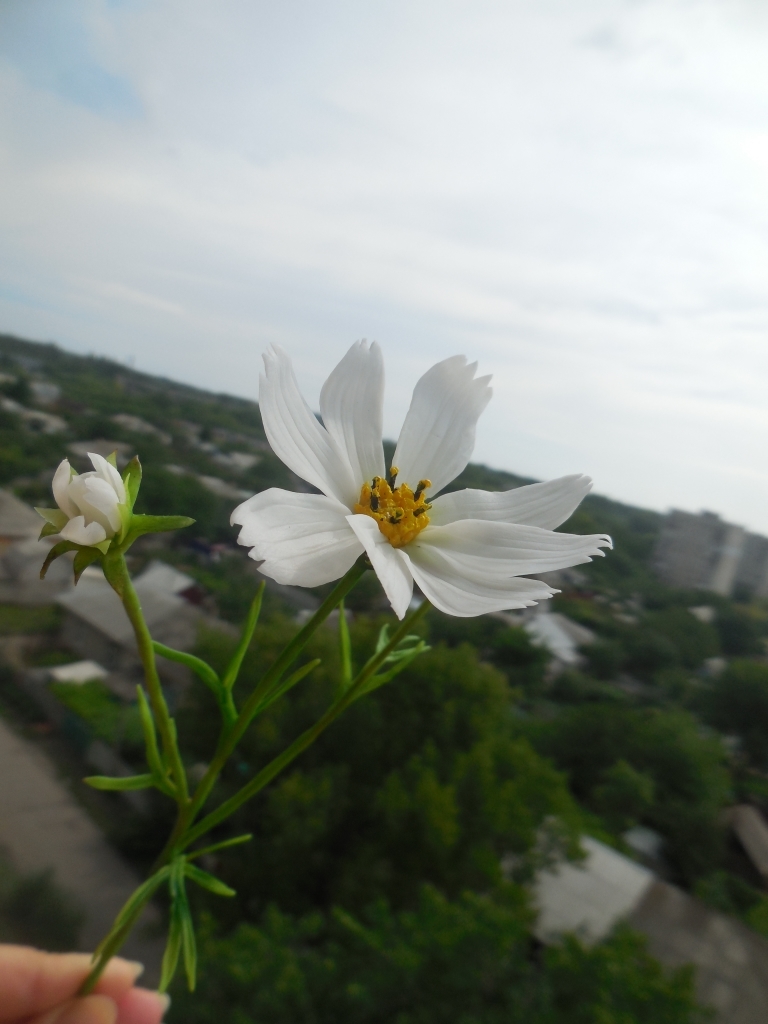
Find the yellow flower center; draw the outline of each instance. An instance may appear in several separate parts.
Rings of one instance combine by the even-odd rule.
[[[362,487],[359,501],[352,510],[357,514],[367,514],[377,521],[380,530],[394,548],[403,547],[412,541],[430,522],[427,512],[432,506],[423,498],[423,492],[431,486],[431,480],[420,480],[415,492],[406,484],[395,485],[398,469],[392,466],[388,480],[375,476],[370,484],[366,483]]]

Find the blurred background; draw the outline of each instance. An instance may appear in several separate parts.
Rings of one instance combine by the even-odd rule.
[[[204,973],[194,999],[175,989],[172,1021],[250,1024],[529,1024],[693,1024],[706,1003],[724,1024],[762,1023],[768,994],[768,413],[764,397],[768,376],[768,77],[768,9],[752,0],[617,0],[380,4],[164,0],[0,0],[0,818],[0,939],[91,949],[162,843],[170,811],[157,794],[90,792],[82,775],[141,771],[134,647],[97,569],[74,589],[64,560],[40,583],[37,505],[49,503],[51,473],[63,456],[85,471],[88,451],[142,456],[142,511],[195,515],[191,531],[135,545],[131,563],[160,640],[223,663],[260,578],[227,524],[233,505],[266,486],[302,486],[269,451],[256,402],[262,350],[275,341],[288,349],[312,407],[328,372],[357,337],[381,342],[387,367],[386,436],[395,439],[416,379],[437,360],[461,351],[494,376],[495,396],[480,422],[474,461],[451,487],[507,488],[576,471],[590,473],[597,488],[564,529],[613,534],[616,550],[594,564],[551,576],[561,594],[547,607],[462,621],[430,612],[422,629],[433,649],[393,683],[362,702],[230,826],[256,838],[209,865],[239,892],[231,903],[196,896]],[[216,796],[224,799],[318,715],[334,690],[338,656],[334,626],[307,653],[325,663],[288,702],[255,724]],[[192,775],[202,772],[215,742],[207,691],[169,662],[162,667]],[[247,686],[325,594],[272,586],[242,684]],[[358,657],[391,614],[375,581],[365,579],[348,610]],[[167,907],[158,899],[129,949],[156,979]]]

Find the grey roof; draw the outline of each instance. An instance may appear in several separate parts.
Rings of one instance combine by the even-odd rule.
[[[0,490],[0,540],[19,540],[31,538],[37,538],[44,523],[43,519],[29,506],[8,491]]]
[[[99,570],[93,568],[86,571],[75,589],[59,598],[58,603],[115,642],[123,646],[134,647],[133,631],[122,604]],[[134,586],[139,597],[147,626],[154,632],[169,620],[195,615],[195,610],[182,598],[171,592],[155,586],[154,582],[161,574],[148,572],[134,580]]]
[[[587,856],[581,864],[562,864],[537,875],[533,895],[540,912],[535,934],[544,942],[554,942],[561,933],[574,932],[589,943],[604,938],[621,919],[646,936],[650,953],[669,968],[692,964],[696,969],[696,993],[700,1003],[714,1007],[719,1024],[765,1024],[768,1001],[768,942],[736,919],[713,911],[683,891],[658,879],[652,872],[594,839],[585,836],[581,842]]]
[[[730,808],[728,816],[731,826],[753,864],[764,879],[768,878],[768,825],[760,812],[751,805],[738,805]]]

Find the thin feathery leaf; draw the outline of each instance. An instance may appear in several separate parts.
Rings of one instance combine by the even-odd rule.
[[[121,777],[92,776],[82,779],[86,784],[98,790],[107,791],[129,791],[150,788],[155,785],[155,777],[151,774],[144,774],[140,775]]]
[[[236,895],[236,891],[211,874],[191,864],[187,863],[185,867],[185,875],[202,887],[213,893],[223,897],[232,897]]]
[[[266,582],[262,581],[252,602],[249,611],[238,646],[228,666],[223,678],[223,687],[229,692],[232,688],[237,678],[244,658],[250,645],[260,614]]]
[[[153,647],[156,653],[170,660],[184,665],[196,674],[212,691],[217,698],[221,695],[222,685],[218,675],[213,668],[201,659],[189,653],[176,650],[153,640]]]

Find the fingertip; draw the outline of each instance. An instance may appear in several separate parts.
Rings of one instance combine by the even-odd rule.
[[[160,1024],[170,1004],[170,999],[168,995],[140,988],[133,988],[118,1002],[118,1011],[116,1024]]]
[[[144,970],[144,965],[136,961],[131,961],[118,957],[113,957],[108,963],[102,975],[94,988],[95,993],[108,996],[117,1002],[131,989]]]

